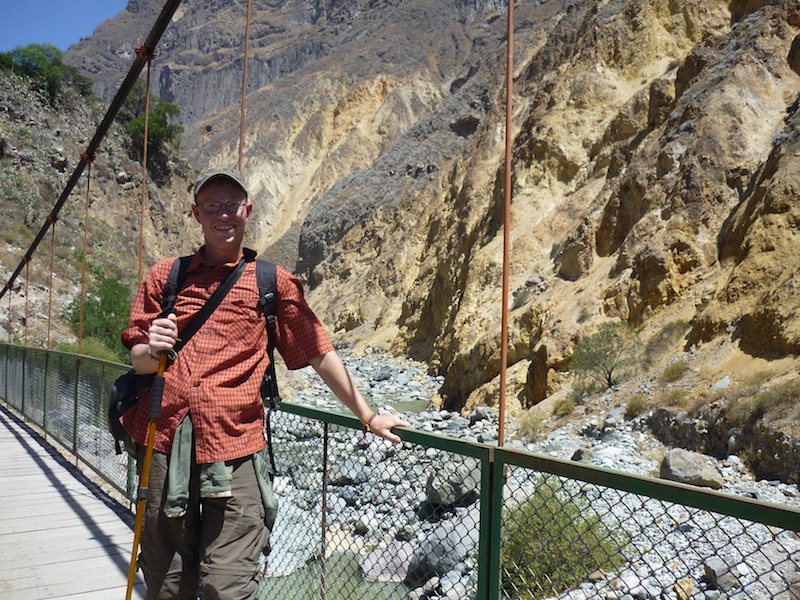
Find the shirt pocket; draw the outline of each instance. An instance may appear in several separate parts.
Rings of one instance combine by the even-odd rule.
[[[261,346],[261,333],[265,328],[265,324],[260,312],[253,303],[245,299],[233,297],[227,304],[224,310],[220,310],[215,319],[204,328],[204,342],[200,351],[210,353],[222,351],[228,355],[232,349],[237,354],[242,351],[250,352]]]

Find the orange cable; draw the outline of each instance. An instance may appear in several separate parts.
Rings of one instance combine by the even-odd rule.
[[[85,302],[86,284],[86,272],[88,248],[88,231],[89,209],[90,194],[91,172],[91,168],[94,156],[89,157],[85,153],[81,155],[87,162],[87,182],[85,208],[84,227],[81,288],[79,322],[78,349],[78,354],[82,353],[83,339],[84,306]]]
[[[51,246],[50,263],[49,286],[48,318],[47,321],[47,350],[51,349],[51,328],[52,316],[53,294],[54,259],[55,257],[55,226],[57,219],[51,212],[47,218],[51,225]]]
[[[510,0],[508,4],[507,49],[506,103],[505,140],[505,191],[504,214],[503,247],[502,304],[500,383],[498,438],[498,446],[502,447],[504,443],[505,431],[505,414],[507,375],[509,317],[508,313],[509,293],[510,235],[511,221],[510,217],[511,199],[512,128],[513,88],[513,51],[514,47],[513,24],[513,17],[514,1]]]
[[[29,270],[30,258],[26,256],[24,259],[25,260],[26,272],[25,299],[25,310],[24,331],[24,335],[23,344],[26,348],[28,345],[28,334],[29,312]]]
[[[141,285],[143,277],[143,269],[144,235],[145,214],[147,195],[147,173],[149,126],[149,113],[151,82],[151,69],[152,61],[156,55],[155,49],[148,53],[147,49],[143,45],[135,49],[140,56],[146,56],[147,62],[144,135],[143,146],[143,167],[140,209],[140,221],[137,286]]]
[[[238,168],[239,172],[243,172],[243,150],[245,121],[248,71],[249,48],[251,13],[252,0],[248,0],[247,5],[244,56],[242,90],[240,119],[238,158]]]

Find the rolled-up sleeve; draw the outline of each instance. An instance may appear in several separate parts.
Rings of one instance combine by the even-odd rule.
[[[329,337],[322,324],[305,300],[302,286],[299,280],[285,269],[277,267],[277,280],[279,300],[276,317],[277,325],[276,346],[288,369],[297,369],[307,366],[312,359],[321,356],[334,349]]]
[[[138,290],[131,309],[131,314],[128,328],[121,333],[121,343],[129,350],[135,345],[141,343],[147,343],[149,339],[149,328],[153,321],[160,316],[164,287],[168,278],[172,263],[176,259],[172,258],[163,260],[155,264],[150,270]]]

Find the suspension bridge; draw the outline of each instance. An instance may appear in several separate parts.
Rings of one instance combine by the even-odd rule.
[[[667,594],[679,589],[701,590],[704,569],[720,550],[710,541],[719,539],[738,561],[743,598],[795,598],[799,510],[503,448],[505,369],[505,353],[501,358],[499,447],[448,439],[409,430],[401,432],[404,443],[397,455],[372,465],[367,490],[415,480],[415,485],[396,486],[397,502],[406,500],[414,527],[425,533],[412,540],[398,540],[408,522],[390,522],[369,541],[379,551],[387,539],[425,550],[426,535],[465,549],[459,566],[461,598],[485,600],[557,597],[579,584],[603,594],[633,593],[646,583]],[[0,597],[7,600],[123,598],[133,537],[131,512],[104,493],[103,488],[64,457],[71,455],[108,481],[123,471],[116,488],[133,501],[131,463],[112,462],[111,440],[98,421],[113,377],[99,360],[28,347],[24,347],[0,344],[0,396],[8,406],[0,406],[0,561]],[[308,437],[286,436],[283,452],[293,462],[287,498],[303,497],[304,505],[287,503],[278,516],[286,522],[288,545],[308,550],[304,560],[286,567],[259,599],[325,597],[326,588],[336,598],[408,598],[407,590],[369,582],[358,573],[335,573],[327,558],[354,552],[346,537],[325,535],[332,530],[341,535],[347,518],[328,512],[326,475],[333,459],[328,454],[328,432],[346,437],[361,428],[354,418],[288,405],[282,411],[287,431],[313,432]],[[444,528],[448,523],[414,521],[414,505],[425,485],[416,468],[446,453],[445,469],[477,471],[479,521],[457,523],[452,532],[479,532],[454,542]],[[149,67],[158,42],[181,0],[167,0],[96,132],[37,236],[0,294],[1,300],[25,270],[25,326],[29,322],[27,286],[30,261],[84,172],[90,165],[121,105],[145,66]],[[587,517],[622,541],[617,549],[589,536],[568,537]],[[540,500],[541,489],[551,485],[557,502],[544,517],[524,510]],[[574,554],[586,560],[578,565],[554,565],[543,577],[541,555],[563,557]],[[445,596],[446,574],[433,568],[420,581]],[[516,534],[531,546],[541,544],[530,557],[505,551]],[[510,203],[510,119],[506,131],[506,220]],[[508,306],[508,239],[504,240],[503,308]],[[349,497],[362,511],[371,510],[371,498],[358,496],[364,488],[353,488]],[[244,122],[248,36],[246,32],[241,123]],[[507,311],[503,310],[500,348],[507,352]],[[142,216],[145,212],[147,171],[142,172]],[[347,455],[372,460],[366,451],[347,448]],[[47,443],[51,437],[70,452],[62,454]],[[513,30],[513,2],[509,6],[509,49]],[[143,583],[137,578],[133,597],[143,598]],[[240,129],[239,166],[242,170],[242,133]],[[642,571],[647,571],[648,580],[639,586]],[[551,525],[559,534],[547,540]],[[333,506],[348,511],[346,501]],[[509,52],[508,87],[512,83]],[[90,192],[87,185],[87,220]]]

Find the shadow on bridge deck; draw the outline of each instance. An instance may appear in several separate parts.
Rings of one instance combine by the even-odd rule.
[[[35,600],[58,599],[104,600],[125,598],[133,534],[132,529],[133,515],[104,492],[46,442],[39,434],[4,407],[0,405],[0,597],[4,600]],[[138,575],[133,598],[144,598],[144,585]]]

